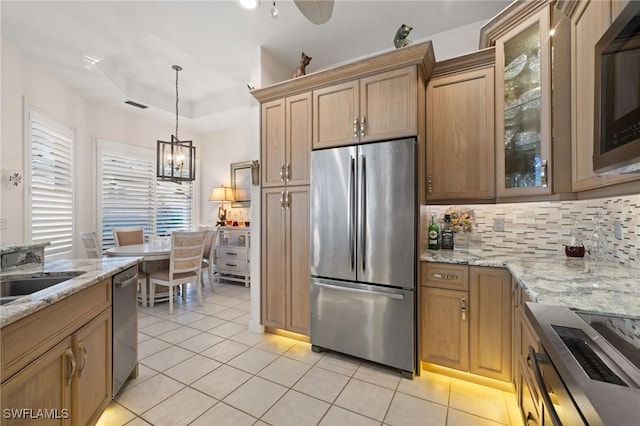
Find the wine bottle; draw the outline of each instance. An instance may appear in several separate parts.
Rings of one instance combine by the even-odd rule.
[[[431,224],[428,229],[428,248],[431,250],[438,250],[440,245],[440,229],[436,222],[436,216],[432,214],[432,218]]]
[[[454,234],[451,225],[451,220],[450,215],[446,214],[445,216],[443,229],[441,233],[441,248],[450,250],[454,249]]]

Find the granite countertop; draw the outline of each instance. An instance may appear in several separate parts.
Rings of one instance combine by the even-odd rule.
[[[0,244],[0,254],[9,253],[22,250],[36,249],[46,247],[44,246],[50,245],[50,242],[45,242],[43,243],[4,243]]]
[[[74,259],[45,261],[44,265],[36,264],[16,267],[11,270],[4,271],[0,274],[0,278],[16,278],[25,277],[35,274],[47,273],[53,275],[71,271],[84,273],[81,275],[2,305],[0,305],[0,328],[8,325],[30,314],[38,311],[56,302],[80,291],[132,266],[137,264],[143,258],[135,257],[119,257],[117,258],[87,259]]]
[[[442,250],[436,251],[428,250],[421,255],[421,260],[430,262],[462,264],[474,266],[503,267],[508,269],[534,303],[562,306],[581,311],[618,315],[640,319],[640,270],[611,261],[596,262],[586,258],[569,258],[559,254],[544,254],[538,255],[476,250]]]

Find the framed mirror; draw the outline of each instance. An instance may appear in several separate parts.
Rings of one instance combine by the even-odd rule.
[[[244,162],[233,163],[230,165],[231,179],[231,185],[234,195],[235,200],[232,204],[232,207],[248,207],[250,204],[250,198],[252,178],[252,161],[246,161]]]

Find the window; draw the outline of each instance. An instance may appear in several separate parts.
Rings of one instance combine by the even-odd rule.
[[[190,230],[194,228],[193,207],[193,196],[194,190],[192,182],[176,183],[156,180],[155,159],[155,152],[144,148],[133,147],[106,141],[98,141],[98,199],[99,223],[98,230],[101,235],[103,250],[113,247],[115,243],[112,232],[112,227],[142,226],[146,237],[152,235],[169,236],[173,230]]]
[[[35,243],[50,242],[51,244],[45,247],[46,258],[57,257],[73,257],[74,223],[74,207],[73,169],[75,129],[28,106],[28,138],[25,146],[28,151],[29,165],[30,193],[27,199],[27,239]]]

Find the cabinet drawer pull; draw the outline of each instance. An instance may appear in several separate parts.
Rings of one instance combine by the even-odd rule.
[[[366,116],[363,116],[360,121],[360,136],[363,137],[365,136],[365,124]]]
[[[290,163],[287,163],[285,171],[285,177],[287,182],[290,181],[290,170],[291,166]]]
[[[80,341],[78,345],[79,351],[83,352],[82,353],[82,358],[81,360],[82,362],[78,369],[78,377],[81,377],[81,375],[86,365],[88,356],[87,350],[85,346],[83,341]]]
[[[225,254],[235,256],[239,255],[237,254],[239,253],[232,252],[225,252]]]
[[[283,164],[281,165],[280,174],[280,181],[283,182],[285,181],[285,165]]]
[[[435,278],[445,280],[457,280],[458,278],[458,276],[454,274],[448,274],[434,273],[431,275]]]
[[[356,117],[354,117],[353,124],[353,135],[354,139],[357,139],[358,133],[358,118]]]
[[[67,386],[71,385],[72,378],[75,373],[76,369],[76,361],[75,357],[70,347],[65,350],[65,354],[71,364],[71,371],[67,378]]]
[[[428,193],[432,193],[433,187],[433,179],[432,175],[428,175],[427,180],[427,189]]]
[[[236,267],[239,265],[231,263],[227,263],[224,265],[231,267]]]

